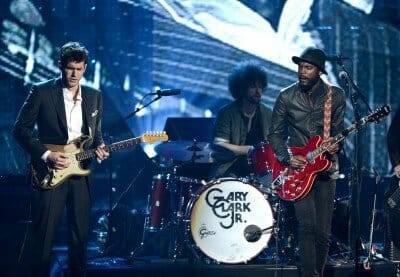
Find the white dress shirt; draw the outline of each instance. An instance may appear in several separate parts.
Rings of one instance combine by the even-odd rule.
[[[83,123],[82,114],[82,104],[81,87],[79,86],[78,93],[74,99],[71,92],[67,88],[63,88],[63,94],[65,109],[66,118],[68,133],[68,143],[81,136],[82,134],[82,127]]]
[[[67,143],[69,143],[82,135],[83,118],[82,117],[82,103],[81,86],[79,86],[78,92],[75,98],[73,96],[71,92],[66,88],[62,89],[63,94],[66,119],[68,134],[68,139]],[[48,156],[52,152],[49,150],[42,155],[42,160],[46,161]]]

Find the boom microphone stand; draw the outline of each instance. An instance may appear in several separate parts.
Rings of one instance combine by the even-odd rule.
[[[372,168],[374,177],[375,178],[374,187],[373,205],[369,235],[368,250],[368,254],[367,258],[363,261],[363,266],[365,271],[370,271],[372,267],[371,268],[372,257],[373,247],[372,243],[373,239],[374,227],[375,219],[377,211],[376,207],[377,195],[378,185],[381,181],[381,177],[375,168]]]
[[[140,104],[142,103],[144,99],[148,96],[155,95],[155,97],[145,104],[139,106],[133,111],[127,115],[124,119],[126,120],[132,117],[137,113],[151,104],[157,101],[163,97],[161,96],[165,96],[176,95],[180,93],[180,90],[158,90],[154,93],[148,93],[144,95],[139,103]],[[128,264],[132,264],[137,258],[138,253],[143,249],[144,249],[145,243],[146,234],[147,222],[148,219],[145,219],[144,225],[143,228],[142,238],[140,244],[136,248],[131,251],[127,258],[127,262]],[[150,198],[147,200],[150,201]],[[150,203],[147,204],[150,205]],[[143,171],[144,167],[142,170]]]
[[[155,102],[160,99],[161,99],[162,96],[161,95],[157,95],[157,96],[147,103],[143,105],[138,107],[133,111],[127,115],[124,119],[128,119],[132,117],[137,113],[148,106],[154,102]],[[143,101],[144,97],[145,97],[150,94],[145,95],[142,99]]]
[[[356,131],[354,141],[354,164],[350,182],[351,184],[350,220],[349,225],[349,246],[354,252],[354,263],[356,276],[359,276],[359,261],[361,245],[360,222],[360,218],[359,203],[361,187],[361,172],[363,160],[362,145],[362,134]],[[338,59],[337,63],[340,68],[339,77],[344,80],[346,89],[345,89],[347,97],[349,97],[353,108],[354,119],[356,124],[360,124],[361,112],[359,100],[360,98],[364,103],[370,112],[371,110],[365,96],[354,82],[351,76],[343,64],[342,59]]]
[[[112,179],[113,165],[113,160],[111,156],[108,162],[108,177],[109,193],[108,197],[109,203],[108,212],[100,218],[98,223],[104,225],[107,230],[107,235],[105,248],[102,251],[102,255],[107,255],[112,245],[110,244],[112,239],[112,231],[114,227],[113,217],[112,215],[116,209],[120,204],[122,200],[133,187],[137,179],[144,171],[146,165],[143,166],[134,177],[125,190],[119,195],[118,199],[114,203],[113,198],[113,183]],[[160,89],[154,92],[145,94],[139,102],[139,104],[136,109],[122,119],[126,120],[132,117],[137,113],[154,102],[162,98],[162,96],[176,95],[178,90],[160,90]],[[152,95],[156,96],[150,101],[143,105],[141,105],[144,99],[148,96],[152,96]],[[106,139],[109,145],[111,144],[113,139],[113,135],[107,134]]]

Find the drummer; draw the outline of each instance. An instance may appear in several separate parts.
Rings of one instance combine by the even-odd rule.
[[[262,96],[267,87],[267,75],[265,69],[260,65],[254,62],[243,62],[234,68],[233,72],[229,75],[228,82],[229,91],[234,99],[233,103],[228,104],[220,109],[217,116],[214,131],[214,159],[216,162],[212,171],[211,178],[228,177],[245,177],[250,175],[250,169],[247,159],[248,152],[252,150],[254,146],[262,141],[266,140],[271,123],[272,111],[262,103]]]

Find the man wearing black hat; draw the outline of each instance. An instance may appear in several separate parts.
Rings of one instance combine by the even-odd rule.
[[[298,65],[298,81],[281,91],[276,101],[272,117],[272,126],[268,138],[274,150],[279,161],[283,164],[289,165],[295,169],[300,169],[308,162],[304,156],[290,154],[289,147],[300,147],[305,146],[310,138],[319,135],[325,138],[325,143],[329,144],[328,151],[333,159],[340,146],[331,143],[331,138],[343,130],[344,126],[345,96],[341,89],[324,83],[320,76],[326,74],[325,67],[326,55],[322,50],[314,48],[308,48],[298,57],[292,57],[293,62]],[[298,234],[300,254],[300,267],[302,276],[322,276],[328,252],[335,187],[335,181],[331,177],[330,172],[321,172],[317,177],[309,193],[303,198],[293,203],[298,223]]]

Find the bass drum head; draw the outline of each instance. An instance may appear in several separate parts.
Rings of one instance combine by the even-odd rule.
[[[245,228],[252,225],[258,226],[261,230],[273,226],[273,214],[270,205],[263,194],[256,188],[237,179],[225,178],[211,183],[202,190],[193,201],[191,206],[190,221],[190,231],[195,244],[206,256],[218,262],[231,264],[247,262],[256,256],[266,247],[271,235],[271,230],[267,233],[263,235],[256,242],[250,242],[246,240],[244,233]]]

